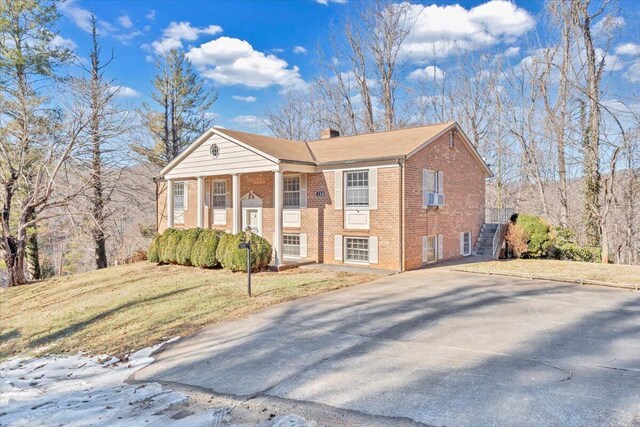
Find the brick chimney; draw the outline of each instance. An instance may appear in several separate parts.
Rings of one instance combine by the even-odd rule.
[[[339,137],[340,135],[339,131],[329,128],[327,128],[321,131],[321,139],[328,139],[336,137]]]

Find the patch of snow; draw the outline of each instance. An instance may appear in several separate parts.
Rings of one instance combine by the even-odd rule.
[[[126,384],[125,380],[136,371],[150,364],[154,359],[150,355],[165,343],[135,352],[123,362],[111,356],[88,357],[83,355],[65,356],[49,356],[28,359],[16,358],[0,363],[0,424],[8,426],[61,425],[74,426],[97,425],[116,425],[125,426],[145,424],[149,425],[174,423],[173,412],[167,410],[170,406],[184,401],[187,397],[180,393],[165,389],[159,383],[137,384]],[[213,415],[207,412],[177,420],[179,425],[211,425],[209,420]]]

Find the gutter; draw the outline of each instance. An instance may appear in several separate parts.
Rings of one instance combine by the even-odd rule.
[[[398,164],[400,168],[400,181],[399,185],[400,189],[399,200],[399,206],[400,216],[399,220],[400,236],[399,261],[400,271],[403,272],[405,271],[405,258],[404,254],[405,240],[405,207],[404,203],[405,183],[405,169],[404,160],[399,160]]]
[[[365,163],[374,162],[395,160],[399,161],[403,161],[408,157],[405,155],[401,156],[392,156],[372,158],[360,159],[351,160],[343,161],[337,161],[317,163],[316,166],[329,166],[345,164],[350,164]]]

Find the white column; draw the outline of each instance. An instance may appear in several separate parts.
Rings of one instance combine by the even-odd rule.
[[[234,174],[232,177],[232,227],[232,232],[235,234],[241,231],[241,207],[240,184],[240,175]]]
[[[273,245],[274,255],[274,265],[278,266],[282,264],[282,223],[283,201],[283,173],[277,170],[274,174],[274,205],[275,229]]]
[[[197,182],[197,227],[204,228],[204,202],[205,194],[204,190],[205,188],[204,177],[198,177]]]
[[[167,189],[167,204],[166,208],[167,212],[167,227],[172,229],[174,225],[174,221],[173,188],[173,180],[169,179],[166,181]]]

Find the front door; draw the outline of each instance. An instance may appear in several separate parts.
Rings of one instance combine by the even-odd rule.
[[[251,228],[252,232],[258,235],[261,235],[261,227],[260,208],[244,208],[244,219],[243,230],[245,230],[247,226]]]

